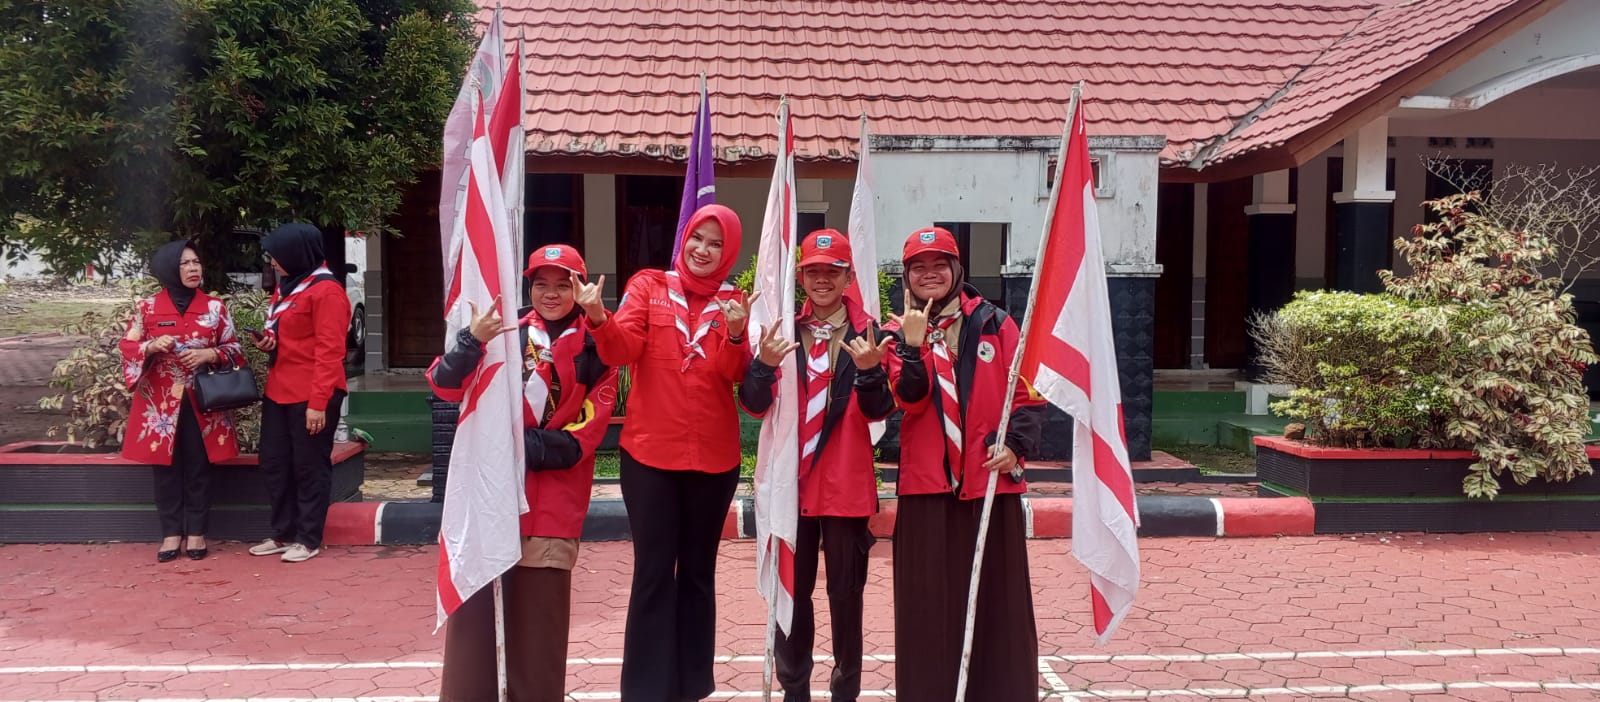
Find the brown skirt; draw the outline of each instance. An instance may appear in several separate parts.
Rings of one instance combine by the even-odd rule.
[[[571,571],[554,568],[532,568],[512,567],[502,578],[505,601],[506,648],[508,698],[514,702],[558,702],[564,700],[570,607]],[[494,622],[493,587],[488,585],[466,600],[446,622],[446,636],[440,702],[498,702]]]
[[[966,606],[982,500],[960,500],[951,494],[902,496],[899,500],[893,542],[895,622],[895,683],[899,702],[945,702],[954,699],[965,625]],[[1021,499],[1015,494],[995,497],[981,576],[966,699],[975,702],[1035,702],[1039,699],[1038,650]]]

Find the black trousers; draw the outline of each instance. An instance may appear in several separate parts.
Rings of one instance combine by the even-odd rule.
[[[204,536],[207,532],[210,507],[210,484],[212,467],[207,454],[203,435],[196,411],[186,396],[181,403],[172,462],[168,468],[154,468],[154,493],[163,537],[184,536]]]
[[[819,541],[827,575],[827,591],[831,620],[834,667],[830,680],[831,699],[843,702],[854,702],[860,692],[863,646],[862,640],[863,594],[867,577],[868,553],[875,540],[869,530],[867,517],[801,517],[798,522],[795,562],[795,602],[790,632],[786,637],[779,628],[775,640],[775,669],[787,700],[809,700],[815,636],[815,618],[812,598],[817,576]]]
[[[271,512],[271,527],[274,539],[284,543],[299,543],[311,549],[320,549],[331,496],[332,461],[331,454],[344,392],[336,390],[328,404],[330,415],[322,431],[314,435],[305,430],[307,403],[280,404],[268,399],[263,400],[259,456],[265,475]]]
[[[634,569],[626,622],[621,684],[622,702],[678,702],[704,699],[714,691],[713,662],[716,629],[715,608],[715,566],[723,525],[740,476],[736,468],[722,473],[657,469],[637,462],[625,451],[621,452],[620,470],[622,491],[633,539]]]
[[[971,575],[983,499],[961,500],[948,493],[900,496],[894,534],[895,686],[899,702],[940,702],[955,699]],[[1038,641],[1033,609],[1023,509],[1019,494],[1003,494],[995,496],[980,578],[966,699],[987,702],[1034,702],[1039,699]]]

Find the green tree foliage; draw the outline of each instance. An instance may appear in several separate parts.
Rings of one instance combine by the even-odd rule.
[[[33,251],[61,271],[90,262],[106,263],[143,240],[165,239],[172,235],[218,242],[238,227],[265,227],[291,218],[329,227],[373,230],[397,207],[404,187],[419,169],[437,163],[441,127],[472,49],[471,3],[457,0],[0,0],[0,245],[11,255]]]

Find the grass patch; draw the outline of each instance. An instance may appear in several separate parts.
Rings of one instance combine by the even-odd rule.
[[[618,478],[620,474],[620,456],[618,452],[596,452],[595,469],[595,476],[602,478]],[[753,476],[755,468],[756,456],[752,454],[746,454],[741,457],[740,475],[747,478]]]
[[[76,322],[87,312],[106,309],[103,302],[87,300],[56,300],[54,301],[36,301],[21,303],[22,312],[0,315],[0,337],[60,331],[69,324]]]
[[[1165,452],[1189,462],[1207,473],[1246,474],[1255,473],[1255,457],[1249,454],[1212,445],[1194,444],[1180,444],[1153,447],[1157,450]]]

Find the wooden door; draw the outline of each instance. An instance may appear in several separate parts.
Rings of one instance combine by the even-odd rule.
[[[1245,209],[1252,201],[1252,178],[1247,177],[1208,185],[1207,220],[1205,339],[1205,358],[1211,368],[1243,368],[1247,357],[1248,269],[1249,226]]]
[[[1157,231],[1157,261],[1164,269],[1156,283],[1155,333],[1154,362],[1156,368],[1187,368],[1189,364],[1193,312],[1192,307],[1194,228],[1194,185],[1190,183],[1161,183],[1158,188]]]
[[[384,292],[384,332],[387,365],[392,368],[426,368],[443,349],[445,329],[443,314],[444,298],[440,236],[438,220],[439,173],[424,174],[409,190],[391,223],[401,235],[386,238],[382,247]]]

